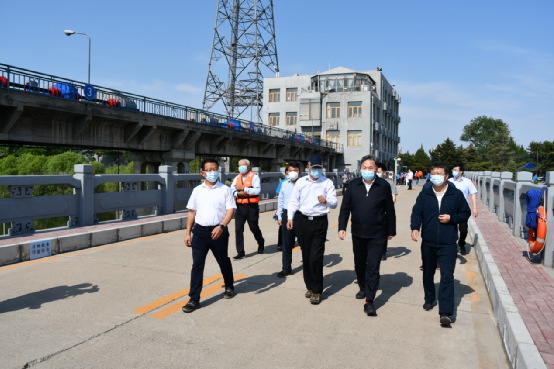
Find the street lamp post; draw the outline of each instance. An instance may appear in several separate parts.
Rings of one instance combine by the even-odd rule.
[[[76,31],[69,30],[65,30],[64,33],[68,36],[70,36],[74,34],[78,34],[85,35],[88,37],[89,41],[89,45],[88,62],[88,84],[90,84],[90,72],[91,48],[91,40],[90,36],[86,33],[74,32]]]

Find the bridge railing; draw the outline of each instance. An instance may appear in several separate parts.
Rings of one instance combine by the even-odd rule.
[[[273,137],[306,143],[312,145],[330,148],[342,154],[343,146],[334,142],[313,138],[309,135],[301,134],[279,128],[240,119],[234,119],[225,115],[147,97],[131,93],[94,85],[96,93],[94,98],[90,100],[85,99],[85,84],[74,80],[33,71],[4,64],[0,64],[0,89],[14,90],[50,96],[52,98],[61,98],[89,104],[101,105],[115,109],[127,110],[170,117],[200,124],[204,124],[218,127],[222,129],[231,129]]]
[[[18,236],[35,232],[34,220],[68,217],[67,227],[87,226],[99,223],[98,214],[118,212],[120,215],[119,221],[137,219],[139,214],[158,215],[174,214],[177,209],[185,209],[194,188],[205,179],[201,174],[176,174],[172,166],[160,166],[158,174],[93,175],[93,165],[81,164],[74,166],[75,175],[0,176],[0,186],[7,187],[10,198],[0,199],[0,223],[10,223],[11,227],[8,231],[9,236]],[[259,168],[252,168],[261,178],[261,195],[262,200],[275,198],[278,184],[284,177],[284,172],[270,172],[262,173]],[[49,196],[36,196],[35,187],[43,185],[65,186],[68,192],[72,188],[74,193]],[[336,188],[342,188],[342,173],[335,170],[325,175],[332,180]],[[98,192],[98,187],[106,183],[119,183],[120,190],[116,192]],[[236,173],[226,173],[223,166],[220,170],[220,181],[229,185],[237,175]]]
[[[499,221],[508,225],[513,236],[528,241],[528,228],[525,224],[527,212],[526,193],[532,189],[542,189],[545,185],[533,184],[531,172],[517,172],[513,181],[511,172],[485,172],[467,172],[465,176],[475,182],[478,192],[478,198],[496,216]],[[542,257],[544,264],[554,268],[554,171],[547,172],[546,179],[547,190],[541,201],[547,212],[547,240]]]

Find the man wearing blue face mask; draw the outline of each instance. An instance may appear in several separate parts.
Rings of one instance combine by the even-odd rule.
[[[244,226],[247,221],[249,227],[254,236],[258,246],[258,254],[264,254],[264,239],[261,231],[259,227],[259,209],[260,193],[261,189],[259,176],[251,171],[250,161],[246,159],[239,160],[239,170],[240,174],[234,179],[231,188],[234,192],[237,203],[237,209],[235,217],[235,231],[237,255],[232,259],[239,260],[245,258],[244,243]]]
[[[339,231],[338,235],[341,240],[345,239],[347,226],[350,215],[352,220],[352,236],[355,270],[360,290],[356,295],[356,299],[365,299],[364,313],[370,316],[376,316],[376,310],[373,304],[380,280],[380,265],[387,241],[392,239],[396,234],[396,222],[395,211],[391,187],[386,180],[376,176],[377,166],[375,157],[370,154],[361,158],[361,172],[362,178],[357,178],[352,180],[348,190],[343,197],[339,218]]]
[[[423,189],[418,196],[412,212],[411,219],[412,239],[417,243],[420,227],[422,236],[423,282],[425,297],[424,310],[429,311],[433,309],[435,298],[435,290],[434,277],[438,260],[440,264],[441,281],[438,294],[440,322],[441,326],[451,326],[451,317],[454,312],[454,272],[457,255],[457,246],[458,234],[457,225],[468,220],[472,213],[462,193],[453,185],[447,183],[449,169],[447,163],[440,161],[435,161],[430,168],[432,187]]]
[[[310,175],[297,180],[288,203],[287,213],[287,229],[291,230],[297,225],[292,222],[298,209],[301,213],[296,215],[299,219],[298,224],[301,230],[299,235],[303,261],[303,275],[307,289],[305,297],[310,299],[311,303],[315,305],[320,303],[320,297],[323,290],[323,263],[328,222],[327,215],[331,209],[335,209],[337,205],[336,191],[333,182],[323,175],[323,160],[319,155],[315,155],[310,158],[307,168]]]
[[[227,227],[233,217],[236,206],[230,188],[218,181],[219,175],[219,166],[217,161],[213,159],[207,159],[202,162],[202,169],[201,174],[206,177],[206,181],[194,189],[186,207],[189,209],[187,222],[186,235],[184,242],[187,247],[191,247],[193,260],[190,284],[190,301],[181,309],[186,313],[190,313],[200,307],[200,296],[202,289],[203,275],[207,253],[211,250],[221,270],[225,284],[225,290],[224,297],[228,299],[235,296],[232,264],[228,255],[228,248],[229,234]]]

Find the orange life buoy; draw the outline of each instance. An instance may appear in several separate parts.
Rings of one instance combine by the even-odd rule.
[[[537,212],[539,215],[537,218],[537,229],[536,234],[531,227],[529,230],[528,237],[530,251],[534,254],[537,254],[541,252],[544,246],[546,235],[547,229],[546,216],[546,212],[543,206],[540,206]]]

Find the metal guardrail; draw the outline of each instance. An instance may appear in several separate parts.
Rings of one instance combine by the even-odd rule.
[[[68,217],[67,227],[88,226],[98,223],[97,214],[117,211],[121,211],[121,221],[139,218],[139,209],[153,209],[153,215],[163,215],[175,213],[177,208],[184,208],[187,203],[194,188],[205,178],[199,174],[176,174],[172,166],[160,166],[158,174],[106,175],[93,175],[93,166],[86,164],[74,165],[75,175],[0,176],[0,186],[7,186],[11,197],[6,199],[0,199],[0,223],[12,223],[8,232],[11,237],[35,232],[33,220],[61,217]],[[276,172],[262,173],[257,167],[254,170],[261,178],[261,191],[260,196],[262,200],[274,198],[278,184],[284,177],[284,172]],[[36,185],[65,185],[73,188],[73,195],[32,196]],[[102,183],[121,183],[121,191],[97,193],[95,189]],[[336,189],[342,187],[342,172],[335,171],[324,173],[334,184]],[[221,167],[220,172],[220,182],[229,184],[238,174],[228,173]],[[143,183],[148,183],[148,190],[141,190]]]
[[[331,148],[339,153],[343,153],[343,146],[334,142],[311,137],[310,135],[300,134],[266,125],[233,118],[224,115],[126,92],[95,85],[96,95],[93,100],[85,100],[84,95],[85,83],[61,77],[55,76],[0,63],[0,88],[4,89],[21,91],[77,101],[84,103],[100,105],[109,107],[140,112],[147,114],[160,115],[197,123],[215,126],[225,129],[230,129],[306,143],[317,146]]]
[[[511,230],[513,236],[527,240],[528,236],[528,229],[525,225],[527,211],[526,196],[527,191],[534,189],[541,189],[545,186],[532,183],[532,173],[528,172],[517,172],[514,181],[511,172],[498,172],[484,171],[482,172],[466,172],[466,177],[475,182],[478,192],[478,199],[487,206],[490,211],[494,213],[499,221],[507,224]],[[542,202],[547,212],[547,240],[543,254],[543,263],[554,268],[554,170],[546,173],[546,183],[547,189],[543,198]]]

